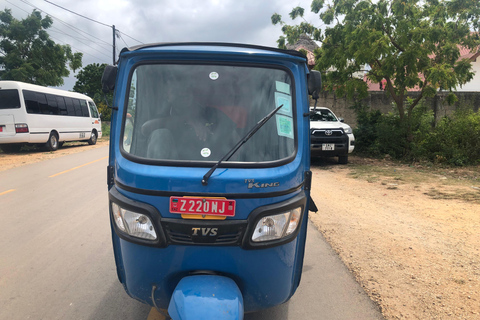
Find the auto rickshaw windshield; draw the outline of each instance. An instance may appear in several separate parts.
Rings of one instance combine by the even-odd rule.
[[[135,156],[135,159],[193,161],[219,161],[260,120],[277,107],[283,105],[276,114],[229,159],[230,162],[260,162],[281,160],[293,156],[295,152],[295,138],[293,86],[290,74],[284,70],[268,68],[244,66],[176,64],[144,64],[137,67],[132,74],[129,88],[127,109],[125,113],[122,138],[123,151]]]

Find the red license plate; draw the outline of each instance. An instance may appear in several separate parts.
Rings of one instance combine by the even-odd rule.
[[[186,197],[170,197],[170,213],[185,214],[206,215],[227,216],[235,216],[235,200],[212,198]]]

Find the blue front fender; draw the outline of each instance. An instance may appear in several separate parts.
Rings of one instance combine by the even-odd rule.
[[[243,307],[243,299],[242,294],[236,283],[231,279],[223,276],[213,275],[196,275],[183,278],[178,284],[175,289],[169,304],[168,310],[170,317],[174,320],[189,320],[193,319],[200,320],[208,320],[215,319],[224,320],[243,319],[244,312]]]

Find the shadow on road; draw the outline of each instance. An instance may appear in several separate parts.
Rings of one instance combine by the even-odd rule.
[[[311,160],[311,165],[312,167],[316,167],[322,169],[327,169],[332,167],[333,166],[337,166],[344,167],[345,165],[338,164],[338,161],[336,157],[312,157]]]
[[[244,320],[284,320],[288,319],[288,308],[289,302],[287,302],[283,304],[270,309],[264,310],[258,312],[246,314],[244,318]]]

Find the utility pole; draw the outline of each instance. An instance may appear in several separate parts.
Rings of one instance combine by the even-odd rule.
[[[116,32],[115,25],[112,25],[113,35],[113,64],[115,67],[116,63],[115,57],[116,53],[116,42],[115,44]]]

